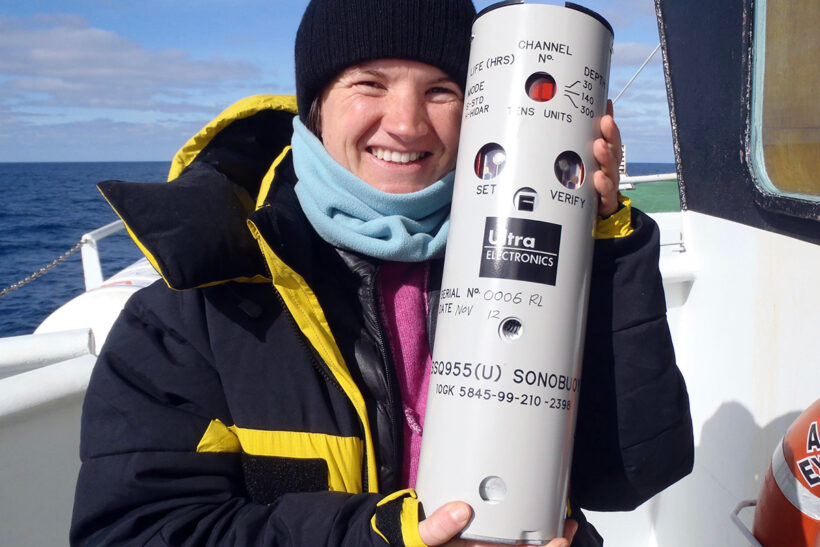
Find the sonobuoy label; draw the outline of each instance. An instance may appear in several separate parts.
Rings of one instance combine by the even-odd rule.
[[[485,220],[484,241],[479,273],[479,277],[511,279],[551,285],[555,285],[560,247],[561,226],[553,223],[527,219],[490,217]]]
[[[463,538],[504,543],[543,543],[561,534],[566,513],[566,498],[575,416],[582,387],[580,377],[597,200],[591,175],[598,169],[591,146],[600,135],[600,118],[605,111],[612,38],[611,27],[598,16],[579,8],[543,4],[505,3],[481,13],[474,22],[446,257],[439,300],[430,380],[417,487],[419,498],[428,514],[449,501],[464,500],[474,508],[474,518],[462,534]]]

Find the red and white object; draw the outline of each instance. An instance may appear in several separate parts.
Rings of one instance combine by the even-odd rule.
[[[820,399],[813,404],[790,426],[781,442],[776,447],[757,502],[753,528],[753,534],[764,547],[820,547]]]

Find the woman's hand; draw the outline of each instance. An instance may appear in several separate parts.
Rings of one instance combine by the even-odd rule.
[[[619,129],[613,118],[613,107],[612,100],[607,100],[607,114],[601,118],[600,125],[602,136],[593,143],[593,154],[600,167],[594,174],[594,186],[599,195],[598,215],[605,218],[618,210],[619,167],[621,161],[622,143]]]
[[[454,539],[457,535],[469,522],[472,515],[472,511],[469,505],[463,502],[451,502],[441,507],[419,524],[419,531],[422,541],[430,547],[440,546],[463,547],[497,547],[496,544]],[[576,521],[568,519],[565,521],[564,538],[557,538],[547,543],[544,547],[569,547],[578,526]]]

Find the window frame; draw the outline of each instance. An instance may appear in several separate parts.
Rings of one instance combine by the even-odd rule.
[[[816,219],[820,218],[820,195],[804,194],[784,191],[776,186],[769,176],[765,161],[764,148],[762,144],[766,54],[766,17],[768,0],[758,0],[754,2],[754,14],[750,52],[751,58],[751,68],[749,76],[749,85],[750,103],[748,111],[746,147],[747,165],[754,185],[755,199],[762,207],[770,211],[803,218]]]

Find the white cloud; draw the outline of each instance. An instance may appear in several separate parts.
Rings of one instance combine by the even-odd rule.
[[[24,19],[0,17],[0,101],[17,109],[39,107],[103,108],[153,111],[157,112],[210,111],[211,107],[196,105],[197,94],[207,91],[218,91],[220,87],[258,76],[259,70],[251,64],[221,59],[198,60],[179,50],[150,50],[113,32],[93,27],[83,17],[75,15],[43,15]]]
[[[612,61],[612,67],[639,67],[654,50],[657,44],[650,44],[630,42],[615,42]],[[659,50],[653,57],[649,66],[658,66],[662,64],[662,55]]]
[[[46,123],[35,125],[12,118],[0,127],[0,162],[45,161],[133,161],[170,160],[179,148],[202,127],[203,122],[188,122],[168,121],[160,123],[144,123],[113,121],[105,119],[97,119],[67,123]],[[6,115],[0,108],[0,116]]]

